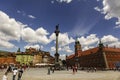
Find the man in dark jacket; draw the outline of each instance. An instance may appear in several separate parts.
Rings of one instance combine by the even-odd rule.
[[[18,80],[22,80],[21,79],[23,73],[23,70],[21,66],[20,69],[18,71]]]

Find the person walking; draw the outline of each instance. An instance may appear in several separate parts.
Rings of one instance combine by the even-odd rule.
[[[15,78],[17,74],[18,71],[17,68],[14,68],[13,71],[13,80],[15,80]]]
[[[75,73],[75,66],[72,66],[73,72],[74,75]]]
[[[48,67],[48,75],[50,75],[50,67]]]
[[[7,69],[7,72],[11,72],[12,70],[12,68],[10,64]]]
[[[20,69],[18,71],[18,80],[22,80],[21,79],[23,73],[23,70],[21,66]]]
[[[7,73],[8,75],[8,72],[4,72],[6,73],[4,74],[2,80],[8,80]]]
[[[52,69],[52,73],[54,73],[55,67],[53,65]]]
[[[77,72],[78,68],[76,64],[75,67],[75,72]]]

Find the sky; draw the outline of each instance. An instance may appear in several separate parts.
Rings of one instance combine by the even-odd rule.
[[[115,46],[119,48],[120,46],[120,1],[118,0],[0,0],[0,50],[3,50],[12,52],[16,52],[19,47],[21,51],[25,51],[26,48],[32,47],[38,49],[40,48],[41,50],[48,51],[53,55],[55,54],[55,41],[56,37],[54,33],[56,24],[59,24],[59,29],[60,31],[58,39],[59,45],[59,53],[61,58],[65,58],[65,55],[69,55],[74,53],[74,43],[76,39],[77,38],[80,42],[82,46],[82,50],[87,50],[98,46],[99,40],[101,40],[104,45],[107,45],[111,47]]]

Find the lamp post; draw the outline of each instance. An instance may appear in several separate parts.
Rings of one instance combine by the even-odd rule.
[[[58,65],[59,65],[59,59],[58,46],[58,41],[59,31],[60,33],[59,29],[59,25],[60,24],[56,25],[56,29],[54,33],[56,34],[56,52],[54,56],[55,56],[55,66]]]

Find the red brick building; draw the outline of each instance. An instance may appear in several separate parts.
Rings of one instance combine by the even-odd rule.
[[[16,57],[0,57],[0,64],[15,64],[16,63],[15,58]]]
[[[0,51],[0,65],[4,64],[8,65],[9,64],[15,64],[16,63],[15,58],[15,54],[13,53]]]
[[[68,66],[78,65],[80,67],[84,67],[86,68],[91,67],[102,68],[106,68],[110,69],[112,68],[119,67],[120,65],[119,66],[120,62],[120,48],[116,48],[108,47],[109,46],[105,47],[101,42],[100,40],[100,42],[98,46],[98,47],[93,48],[85,51],[82,51],[81,47],[81,43],[80,45],[79,41],[76,40],[75,43],[75,54],[69,55],[71,56],[66,57],[66,61]]]

